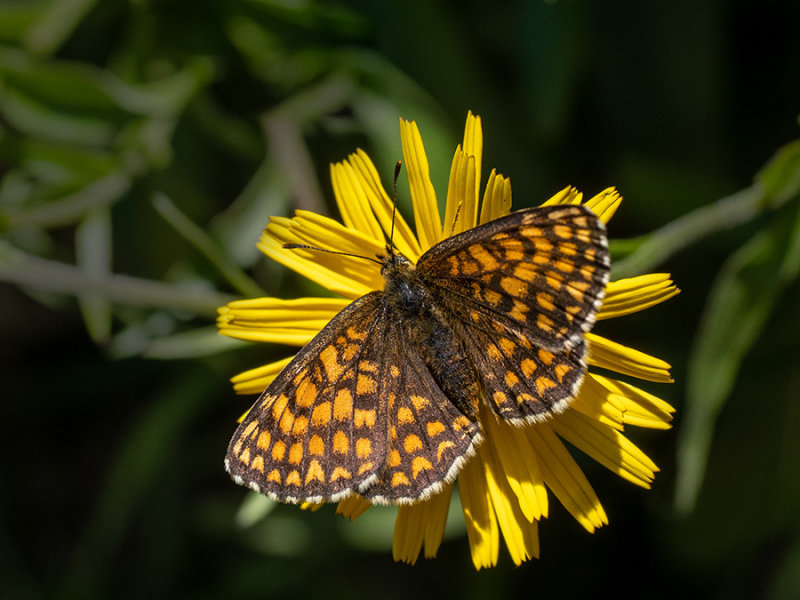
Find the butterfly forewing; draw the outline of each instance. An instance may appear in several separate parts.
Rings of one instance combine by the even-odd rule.
[[[236,481],[282,501],[295,502],[333,500],[348,495],[352,490],[376,480],[385,460],[387,440],[387,405],[378,401],[377,383],[386,367],[374,358],[381,348],[387,323],[381,317],[382,293],[374,292],[359,299],[340,312],[308,345],[304,347],[269,386],[245,417],[231,440],[226,459],[226,467]]]
[[[589,209],[579,205],[561,205],[523,210],[495,220],[448,239],[430,249],[417,263],[417,272],[428,284],[441,290],[450,299],[449,306],[464,322],[496,321],[518,331],[537,346],[555,350],[575,346],[592,326],[603,297],[609,273],[609,259],[604,226]]]

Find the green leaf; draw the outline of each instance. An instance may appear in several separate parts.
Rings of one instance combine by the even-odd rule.
[[[784,211],[777,212],[775,219],[732,255],[723,267],[712,287],[700,330],[689,361],[685,420],[678,447],[678,474],[675,497],[676,508],[684,513],[690,511],[695,503],[702,483],[717,416],[732,392],[741,363],[761,332],[771,314],[782,291],[799,274],[800,264],[800,201],[795,201]]]

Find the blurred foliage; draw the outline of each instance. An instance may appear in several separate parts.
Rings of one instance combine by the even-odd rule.
[[[800,7],[797,3],[564,1],[337,3],[308,0],[0,0],[0,374],[5,384],[0,492],[0,585],[5,597],[274,597],[375,595],[483,598],[522,593],[582,597],[620,591],[646,597],[793,598],[800,596],[800,371],[796,369],[800,313],[800,145],[796,120],[800,107]],[[363,146],[388,180],[400,152],[397,116],[418,120],[440,196],[468,108],[484,117],[486,163],[513,178],[516,208],[535,205],[569,183],[590,194],[615,184],[627,199],[611,226],[616,276],[668,269],[685,293],[666,305],[614,324],[608,336],[671,361],[677,384],[647,388],[678,406],[677,434],[631,433],[664,470],[651,493],[628,487],[588,462],[584,465],[611,517],[611,526],[589,537],[557,508],[541,528],[543,558],[512,571],[508,560],[489,573],[473,573],[456,505],[439,558],[410,567],[390,562],[392,510],[372,510],[352,524],[334,517],[330,507],[311,513],[253,498],[230,483],[220,464],[228,439],[249,399],[234,399],[228,377],[285,354],[286,349],[253,347],[216,336],[212,321],[217,307],[233,298],[266,294],[287,297],[317,291],[284,269],[261,259],[254,245],[268,217],[300,208],[332,212],[328,164]],[[400,181],[399,208],[409,210],[408,190]]]

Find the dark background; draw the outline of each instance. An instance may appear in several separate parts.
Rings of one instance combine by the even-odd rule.
[[[248,272],[266,295],[289,297],[316,292],[294,275],[260,258],[254,246],[267,217],[303,207],[333,214],[328,164],[361,146],[369,152],[387,184],[400,153],[398,116],[418,120],[440,198],[444,198],[449,165],[469,109],[483,117],[485,176],[493,166],[512,178],[515,208],[536,205],[569,184],[590,196],[613,184],[626,198],[609,229],[612,238],[637,238],[745,188],[778,149],[796,139],[800,94],[800,5],[794,2],[585,2],[282,2],[265,0],[97,2],[0,1],[0,233],[3,237],[0,325],[0,589],[7,598],[225,597],[230,598],[586,597],[621,593],[633,597],[800,598],[800,473],[797,278],[780,280],[769,259],[748,261],[744,281],[754,298],[728,317],[709,303],[721,275],[733,256],[760,234],[786,255],[777,227],[797,214],[797,194],[732,226],[693,237],[654,268],[671,274],[684,293],[661,307],[615,322],[603,322],[599,332],[671,362],[676,384],[642,386],[677,406],[675,429],[663,433],[632,429],[628,435],[663,468],[650,492],[643,491],[578,457],[610,516],[610,525],[590,536],[551,498],[551,516],[540,525],[542,556],[516,569],[502,548],[498,568],[475,573],[458,514],[437,557],[411,567],[391,562],[392,510],[374,511],[351,525],[324,508],[314,514],[281,505],[245,528],[235,520],[247,492],[231,483],[221,467],[226,443],[251,399],[234,396],[227,378],[286,354],[286,349],[226,343],[213,334],[214,307],[229,297],[255,295],[232,283],[159,210],[153,199],[166,197],[211,238],[231,264]],[[704,364],[695,351],[715,314],[732,340],[748,339],[740,360],[726,362],[735,384],[714,409],[703,405]],[[175,291],[177,301],[86,293],[59,264],[91,269],[87,248],[106,271],[154,280]],[[707,468],[696,478],[698,494],[676,507],[676,482],[687,465],[677,459],[690,421],[705,410],[719,417],[700,437],[710,446]],[[15,270],[9,247],[44,262],[27,280]],[[408,193],[401,177],[399,206],[408,209]],[[737,332],[757,316],[755,333]],[[187,301],[186,285],[196,286],[195,304]],[[615,258],[637,247],[617,244]]]

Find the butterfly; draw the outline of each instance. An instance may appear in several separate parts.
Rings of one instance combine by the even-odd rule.
[[[344,308],[300,351],[264,391],[241,422],[230,443],[224,465],[235,482],[282,502],[334,502],[356,493],[377,504],[410,504],[430,497],[452,481],[483,439],[478,413],[483,402],[494,417],[518,426],[542,421],[565,409],[580,387],[586,368],[586,333],[593,325],[609,279],[610,264],[605,227],[589,209],[580,205],[557,205],[519,210],[438,242],[423,254],[415,265],[388,245],[385,255],[378,256],[385,289],[368,293]]]

